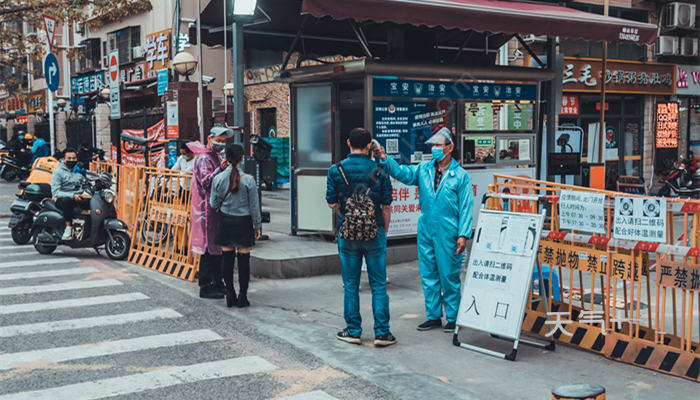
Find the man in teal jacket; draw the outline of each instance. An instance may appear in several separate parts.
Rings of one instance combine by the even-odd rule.
[[[445,128],[441,128],[425,143],[432,146],[431,151],[433,159],[416,165],[400,165],[393,159],[387,157],[383,148],[376,149],[375,154],[385,166],[390,175],[404,184],[418,186],[420,207],[422,213],[418,223],[417,239],[419,268],[424,292],[426,312],[428,320],[418,326],[419,331],[442,327],[442,310],[444,306],[446,321],[444,328],[446,332],[454,332],[461,295],[461,282],[460,278],[461,254],[465,249],[467,240],[472,234],[473,191],[470,176],[451,156],[454,146],[451,132]]]

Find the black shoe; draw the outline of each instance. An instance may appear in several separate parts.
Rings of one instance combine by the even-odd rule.
[[[224,298],[224,294],[218,291],[213,285],[208,285],[210,286],[205,286],[200,288],[200,292],[199,294],[200,298],[217,299],[222,299]]]
[[[391,333],[387,333],[385,334],[376,336],[374,341],[374,345],[377,347],[384,347],[392,345],[397,343],[396,339]]]
[[[215,286],[215,290],[223,295],[226,295],[228,292],[225,286],[216,284]]]
[[[349,343],[356,344],[361,344],[361,338],[358,336],[354,336],[350,334],[346,328],[336,334],[336,338],[339,340]]]
[[[442,327],[442,323],[440,319],[435,320],[427,320],[421,324],[417,326],[417,330],[421,331],[425,331],[433,329]]]
[[[456,324],[453,320],[453,322],[449,322],[449,321],[444,325],[443,330],[445,332],[450,333],[454,333],[454,332],[456,328]]]
[[[232,306],[237,303],[237,299],[235,291],[231,290],[233,291],[227,292],[226,297],[226,304],[228,308],[234,307]]]
[[[240,295],[237,300],[237,307],[240,308],[244,308],[250,306],[250,304],[247,298],[248,297],[244,295]]]

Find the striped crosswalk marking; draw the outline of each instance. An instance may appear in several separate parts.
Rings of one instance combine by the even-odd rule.
[[[104,279],[106,280],[83,281],[71,282],[55,284],[28,286],[21,286],[5,288],[0,288],[0,296],[5,295],[14,295],[42,293],[58,291],[75,290],[97,288],[122,285],[122,282],[112,279]]]
[[[55,363],[109,355],[166,347],[215,341],[223,338],[211,330],[194,330],[183,332],[140,337],[96,343],[36,350],[14,353],[0,354],[0,370],[7,370],[20,367],[25,364],[43,361]],[[216,372],[222,373],[223,369]]]
[[[118,314],[103,316],[53,321],[20,325],[4,326],[0,326],[0,337],[8,337],[69,330],[89,328],[104,326],[117,325],[128,323],[181,317],[182,315],[171,309],[165,308],[141,312]]]
[[[98,269],[90,267],[78,267],[72,268],[54,270],[44,271],[38,271],[4,274],[0,274],[0,281],[16,280],[21,279],[32,279],[50,277],[54,277],[89,274],[101,272]]]
[[[17,248],[18,252],[12,252],[8,253],[6,252],[2,252],[2,256],[5,257],[27,256],[33,254],[37,254],[33,247],[19,247]],[[23,251],[19,251],[20,250],[25,250]]]
[[[0,241],[1,245],[0,246],[0,250],[2,250],[7,251],[5,250],[22,249],[26,248],[29,249],[33,249],[33,247],[29,245],[18,245],[13,243],[15,242],[7,241]],[[11,243],[13,245],[6,245],[4,244],[9,244]],[[33,251],[36,252],[36,250]]]
[[[278,400],[337,400],[337,398],[329,395],[325,392],[320,390],[309,392],[282,398]]]
[[[4,262],[0,263],[0,269],[6,268],[10,268],[28,266],[41,266],[57,264],[61,264],[76,263],[81,261],[80,259],[73,257],[58,257],[54,258],[49,258],[38,260],[37,259],[16,261]]]
[[[40,399],[61,400],[87,400],[126,395],[151,390],[207,380],[238,376],[273,370],[278,368],[262,358],[255,356],[251,356],[169,368],[156,371],[69,385],[60,387],[4,395],[0,396],[0,400]]]
[[[141,293],[128,293],[124,294],[100,296],[42,302],[27,303],[7,305],[0,305],[0,315],[28,312],[70,308],[118,303],[149,299],[149,297]]]

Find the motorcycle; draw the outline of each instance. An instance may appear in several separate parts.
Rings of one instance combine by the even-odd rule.
[[[65,223],[62,211],[58,209],[54,201],[46,199],[41,202],[41,210],[34,216],[32,230],[33,243],[36,250],[42,254],[51,254],[60,245],[66,245],[72,248],[93,248],[99,253],[99,247],[104,245],[105,251],[110,259],[122,260],[127,257],[131,242],[125,223],[118,219],[114,205],[115,192],[111,190],[112,182],[112,176],[108,173],[97,174],[87,170],[88,182],[81,189],[90,196],[89,201],[89,209],[85,210],[76,208],[72,225],[73,226],[71,240],[61,240],[65,227]]]
[[[693,172],[690,171],[683,162],[677,161],[673,163],[673,168],[667,175],[662,178],[661,182],[664,186],[658,191],[657,196],[662,197],[681,197],[700,198],[700,169]]]
[[[27,178],[31,171],[30,165],[27,161],[25,156],[18,154],[11,155],[9,154],[0,156],[0,178],[1,178],[9,182],[13,182],[17,179],[23,180]],[[31,156],[29,156],[29,163],[31,160]]]
[[[35,183],[29,184],[23,181],[19,184],[20,192],[12,203],[10,207],[12,214],[8,226],[11,230],[11,235],[12,239],[16,244],[21,245],[28,243],[32,237],[32,232],[33,216],[42,209],[40,204],[42,200],[51,198],[52,196],[50,184],[44,183]]]

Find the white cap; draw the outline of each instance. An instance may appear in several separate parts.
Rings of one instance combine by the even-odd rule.
[[[449,129],[442,127],[429,138],[425,143],[430,145],[437,144],[449,144],[453,143],[452,135]]]

